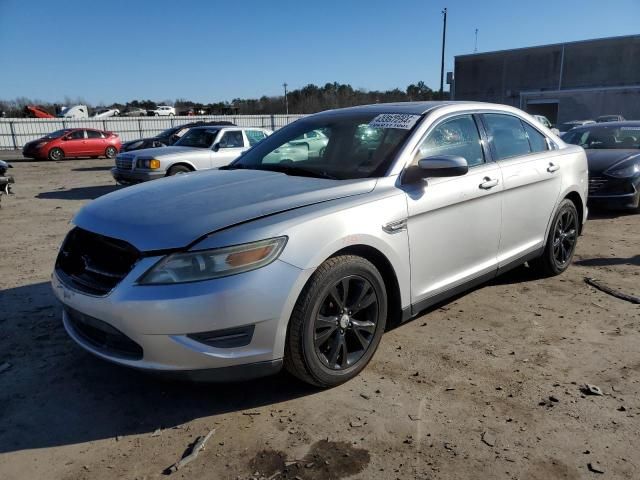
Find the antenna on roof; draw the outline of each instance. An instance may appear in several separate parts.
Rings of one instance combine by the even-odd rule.
[[[475,31],[475,40],[474,53],[477,53],[478,49],[478,28],[476,28]]]

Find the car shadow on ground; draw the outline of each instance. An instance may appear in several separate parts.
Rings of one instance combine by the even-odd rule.
[[[614,218],[630,216],[637,215],[638,213],[631,210],[609,209],[605,209],[593,207],[589,207],[588,220],[614,219]],[[588,222],[586,227],[588,229]]]
[[[573,263],[577,265],[589,267],[601,267],[608,266],[625,265],[640,266],[640,254],[632,257],[624,258],[619,258],[615,257],[609,258],[602,257],[586,259],[575,260]]]
[[[64,189],[40,193],[34,198],[43,199],[72,200],[92,200],[104,195],[112,192],[122,187],[115,185],[109,185],[86,187],[77,187],[66,190]]]
[[[83,167],[82,167],[71,169],[73,171],[80,172],[84,172],[105,171],[109,171],[113,168],[112,164],[107,166]]]
[[[0,453],[73,444],[133,434],[149,433],[159,428],[171,428],[199,418],[275,404],[319,392],[282,373],[272,377],[239,383],[212,384],[169,381],[104,362],[85,352],[68,338],[60,320],[60,307],[47,282],[4,290],[0,296],[0,366],[8,362],[11,366],[0,373]]]

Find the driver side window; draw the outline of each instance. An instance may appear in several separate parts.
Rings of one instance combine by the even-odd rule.
[[[443,155],[463,157],[467,162],[469,167],[479,166],[485,162],[479,131],[475,121],[472,115],[464,115],[446,120],[436,126],[428,135],[419,146],[416,162],[423,158]]]
[[[85,134],[84,130],[76,130],[72,132],[71,133],[69,136],[70,139],[75,140],[79,139],[83,139],[85,138]]]

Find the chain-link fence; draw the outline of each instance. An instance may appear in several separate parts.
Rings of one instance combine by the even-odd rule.
[[[108,118],[68,119],[8,118],[0,119],[0,149],[20,149],[25,143],[39,138],[54,131],[66,128],[90,128],[114,132],[119,135],[123,142],[148,137],[152,137],[166,129],[188,123],[203,121],[229,121],[239,126],[268,128],[272,130],[276,130],[304,116],[302,115],[209,115],[207,116],[151,117],[114,117]]]

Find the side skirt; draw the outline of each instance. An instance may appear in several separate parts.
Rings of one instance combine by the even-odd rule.
[[[486,282],[496,277],[501,274],[511,270],[520,266],[526,262],[532,260],[541,256],[544,251],[544,246],[534,251],[517,258],[502,266],[495,271],[484,274],[452,288],[420,301],[407,307],[402,310],[401,324],[414,318],[423,311],[450,298],[460,294]]]

